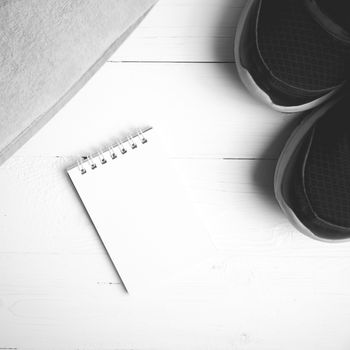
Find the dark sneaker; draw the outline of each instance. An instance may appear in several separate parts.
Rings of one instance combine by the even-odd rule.
[[[350,239],[350,131],[349,102],[350,94],[329,101],[306,116],[291,136],[281,154],[276,168],[274,184],[276,197],[282,209],[291,222],[302,232],[314,238],[327,241],[340,241]]]
[[[235,46],[235,60],[240,77],[249,91],[274,109],[284,112],[295,112],[304,111],[315,107],[325,101],[341,87],[350,75],[350,26],[348,5],[347,0],[248,0],[242,12],[236,33]]]

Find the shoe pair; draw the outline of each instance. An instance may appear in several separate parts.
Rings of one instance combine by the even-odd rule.
[[[299,112],[312,109],[292,134],[281,154],[275,171],[275,195],[282,209],[291,222],[301,231],[311,237],[327,241],[340,241],[350,239],[350,116],[347,111],[347,85],[350,75],[350,24],[346,0],[247,0],[237,28],[235,44],[235,58],[239,76],[250,92],[265,103],[277,110],[284,112]]]

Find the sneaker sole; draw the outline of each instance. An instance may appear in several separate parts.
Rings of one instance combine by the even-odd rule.
[[[280,112],[289,113],[295,113],[305,111],[314,108],[330,98],[339,88],[337,88],[323,96],[305,104],[300,105],[296,106],[283,106],[275,104],[268,95],[268,94],[261,89],[255,82],[253,78],[249,72],[242,66],[239,53],[241,40],[244,27],[250,10],[253,5],[257,0],[247,0],[247,1],[241,13],[236,30],[234,46],[234,53],[235,61],[238,73],[240,78],[245,86],[249,92],[259,100],[273,109]]]

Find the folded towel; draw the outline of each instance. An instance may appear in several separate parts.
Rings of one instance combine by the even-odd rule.
[[[56,113],[88,80],[109,57],[137,25],[157,0],[2,0],[0,4],[0,164],[10,156]]]

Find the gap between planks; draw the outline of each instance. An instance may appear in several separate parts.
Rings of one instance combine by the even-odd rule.
[[[227,61],[189,61],[183,60],[181,61],[177,60],[171,61],[173,60],[108,60],[107,63],[129,63],[134,64],[134,63],[155,64],[235,64],[235,60]]]

